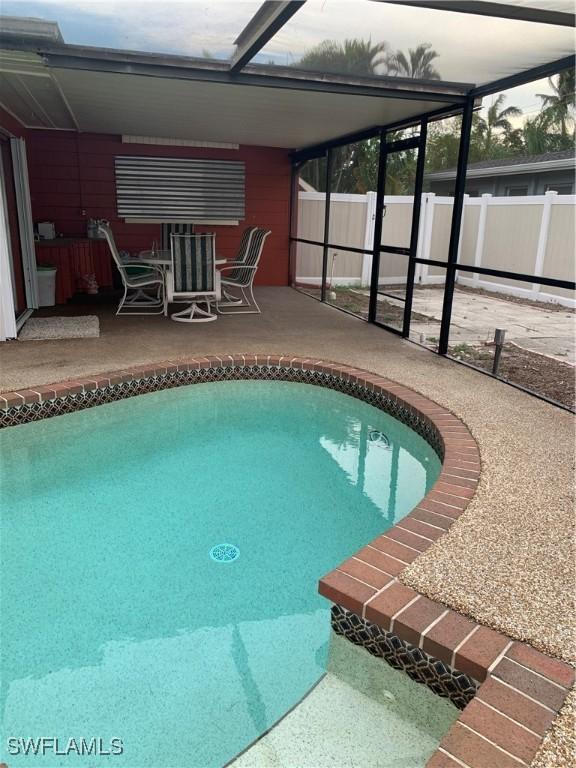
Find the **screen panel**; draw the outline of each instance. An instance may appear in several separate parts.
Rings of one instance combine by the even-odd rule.
[[[255,59],[304,70],[373,77],[404,77],[436,81],[464,82],[479,85],[573,54],[574,34],[572,29],[546,24],[472,15],[449,11],[361,0],[309,0],[300,10],[270,41]]]

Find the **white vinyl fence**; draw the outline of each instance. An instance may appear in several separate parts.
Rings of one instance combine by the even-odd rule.
[[[525,274],[534,277],[530,284],[471,272],[457,272],[457,282],[465,285],[575,307],[576,303],[572,291],[542,285],[537,281],[540,276],[571,281],[575,279],[576,196],[548,192],[544,195],[520,197],[496,197],[486,194],[478,198],[465,197],[458,263]],[[365,195],[331,194],[330,227],[329,242],[341,247],[328,249],[328,282],[335,286],[369,286],[373,255],[351,253],[343,247],[371,249],[373,245],[376,193],[369,192]],[[422,199],[417,257],[440,261],[447,261],[453,199],[425,192]],[[386,207],[381,242],[391,246],[409,247],[413,197],[388,195],[384,201]],[[323,241],[325,194],[316,192],[299,192],[298,238]],[[322,270],[322,247],[296,243],[296,284],[320,286]],[[400,285],[406,282],[407,256],[381,253],[379,283],[383,285]],[[416,264],[415,282],[422,285],[444,282],[445,270],[437,266]]]

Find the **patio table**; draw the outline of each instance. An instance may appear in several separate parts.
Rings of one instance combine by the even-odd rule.
[[[171,254],[170,250],[160,250],[154,251],[148,250],[146,251],[141,251],[136,259],[127,260],[127,264],[138,265],[139,263],[165,267],[171,265]],[[227,259],[216,259],[215,262],[216,266],[227,263]]]
[[[147,250],[139,252],[138,258],[125,260],[125,263],[130,266],[147,265],[160,267],[164,273],[171,264],[171,250]],[[221,296],[220,273],[216,269],[216,288],[218,295],[216,300],[220,300]],[[215,266],[226,264],[227,259],[215,259]]]

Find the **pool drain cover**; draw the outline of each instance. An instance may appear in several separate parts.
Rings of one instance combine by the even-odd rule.
[[[369,440],[379,444],[386,448],[390,448],[390,442],[388,437],[382,432],[378,430],[371,430],[368,435]]]
[[[231,562],[237,559],[240,554],[239,548],[234,545],[225,543],[213,546],[209,553],[210,557],[213,561],[222,563]]]

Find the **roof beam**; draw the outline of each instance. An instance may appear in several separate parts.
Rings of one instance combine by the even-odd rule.
[[[376,0],[381,2],[471,14],[493,17],[571,27],[576,27],[576,14],[521,5],[514,5],[502,2],[494,2],[474,0]]]
[[[376,126],[332,139],[320,144],[313,145],[291,152],[292,163],[301,163],[310,159],[323,156],[327,150],[341,146],[362,141],[376,136],[385,131],[405,129],[420,125],[422,119],[432,120],[451,117],[462,112],[462,108],[452,106],[441,108],[427,113],[388,124]],[[479,102],[474,106],[480,106]]]
[[[258,10],[235,41],[236,51],[231,58],[230,71],[234,73],[241,71],[278,31],[300,8],[306,0],[267,0]]]
[[[426,82],[407,78],[372,78],[350,77],[298,71],[278,66],[251,65],[242,72],[233,75],[223,62],[208,62],[204,60],[187,60],[181,57],[134,54],[130,52],[103,50],[68,45],[63,47],[46,47],[42,50],[35,49],[49,68],[69,69],[175,79],[328,93],[427,101],[455,105],[463,104],[472,84],[437,81]]]
[[[471,90],[471,95],[475,97],[482,97],[535,81],[541,79],[552,76],[563,70],[576,67],[576,55],[571,55],[561,59],[502,78],[496,81],[479,86]]]

